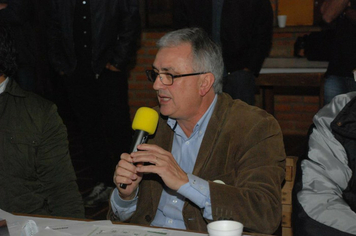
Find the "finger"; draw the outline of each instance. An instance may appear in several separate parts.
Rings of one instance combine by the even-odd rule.
[[[123,169],[129,171],[133,173],[136,173],[136,167],[131,163],[133,162],[129,162],[125,160],[120,160],[116,168],[115,172],[118,174],[120,174],[122,168]]]
[[[156,145],[152,144],[139,144],[137,147],[138,150],[145,151],[151,151],[156,152],[162,154],[168,153],[167,151],[160,147]]]
[[[115,174],[113,179],[116,186],[119,187],[121,183],[122,184],[129,185],[133,183],[135,179],[133,179],[121,176],[116,175],[115,177]]]
[[[137,165],[137,163],[150,163],[156,165],[161,161],[163,157],[160,158],[159,154],[155,153],[154,153],[142,152],[144,153],[134,156],[132,160],[135,165]]]
[[[138,174],[143,174],[143,173],[147,174],[148,173],[154,173],[159,175],[160,171],[159,167],[158,167],[155,165],[148,165],[144,166],[141,166],[137,168]]]
[[[120,156],[120,160],[125,160],[129,162],[132,162],[132,158],[130,154],[126,153],[122,153]]]
[[[136,173],[137,171],[135,166],[135,172],[133,172],[129,170],[123,168],[119,168],[115,171],[114,175],[116,178],[117,179],[122,178],[126,179],[135,180],[137,179],[137,173]]]

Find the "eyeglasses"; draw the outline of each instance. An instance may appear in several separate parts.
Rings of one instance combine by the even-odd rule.
[[[154,82],[155,82],[157,77],[159,76],[160,80],[163,84],[168,86],[172,85],[175,78],[190,76],[192,76],[209,73],[210,72],[202,72],[186,74],[177,75],[173,75],[169,73],[159,73],[153,70],[146,70],[146,74],[148,78],[149,81]]]

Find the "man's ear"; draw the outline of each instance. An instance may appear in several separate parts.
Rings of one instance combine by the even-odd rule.
[[[202,77],[199,90],[200,96],[204,96],[212,89],[215,79],[214,75],[211,73],[205,73],[207,74],[203,74]]]

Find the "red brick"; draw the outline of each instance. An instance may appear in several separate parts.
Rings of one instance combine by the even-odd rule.
[[[138,74],[135,76],[136,80],[137,81],[148,81],[146,74]],[[149,83],[151,83],[150,81]]]
[[[312,124],[312,120],[309,121],[311,122],[296,123],[296,128],[299,130],[303,130],[305,133],[306,135],[309,128]]]
[[[148,92],[136,92],[136,98],[140,100],[140,99],[144,99],[143,100],[150,98],[148,99],[156,99],[156,93],[152,92],[154,93],[150,92],[152,93]]]
[[[293,56],[293,51],[289,49],[275,48],[273,48],[270,53],[270,56],[273,57],[289,57]]]
[[[291,111],[292,106],[289,104],[275,104],[274,108],[276,112],[279,111],[287,112],[285,111]]]
[[[157,53],[158,49],[154,48],[156,49],[151,49],[147,50],[148,52],[147,51],[148,55],[153,55],[154,57]]]
[[[146,32],[145,34],[144,32],[144,37],[147,39],[153,39],[157,40],[161,38],[166,32]]]
[[[315,114],[319,109],[319,107],[317,105],[313,104],[307,105],[309,104],[305,104],[301,105],[293,105],[293,109],[294,111],[303,112],[309,112],[313,114]]]
[[[288,39],[293,38],[293,34],[292,33],[288,33],[284,32],[282,33],[274,33],[273,36],[273,40],[276,39],[286,38]]]
[[[299,96],[282,95],[278,95],[276,96],[275,97],[275,102],[282,103],[298,103],[303,102],[303,97]]]
[[[146,48],[142,48],[142,47],[138,50],[137,51],[137,55],[140,55],[138,56],[142,55],[146,55],[147,54],[146,50],[147,52]]]
[[[139,83],[129,83],[129,89],[141,89],[141,90],[145,88],[145,84]]]
[[[139,64],[152,65],[152,64],[154,60],[154,58],[140,57],[137,58],[137,63]]]
[[[152,40],[148,41],[145,41],[141,42],[141,46],[144,47],[152,47],[152,48],[156,46],[156,41]]]
[[[141,65],[138,65],[134,68],[133,72],[144,72],[146,70],[146,66]]]
[[[279,121],[295,121],[299,119],[300,119],[300,114],[290,113],[280,113],[276,112],[275,115],[276,119]]]
[[[304,102],[307,103],[314,103],[318,105],[319,107],[319,97],[317,96],[304,96],[303,99]]]
[[[283,122],[279,122],[279,124],[283,133],[287,132],[291,132],[291,131],[295,132],[296,128],[295,130],[295,126],[294,122],[285,122],[281,121]]]
[[[139,100],[133,100],[135,101],[130,101],[130,106],[134,107],[138,107],[147,106],[148,103],[146,101],[142,100],[138,101]]]
[[[283,135],[298,135],[303,136],[305,135],[305,131],[303,130],[282,130]]]
[[[289,47],[294,44],[294,42],[289,40],[281,40],[279,41],[275,41],[274,44],[275,45],[278,47],[285,47],[285,46]]]

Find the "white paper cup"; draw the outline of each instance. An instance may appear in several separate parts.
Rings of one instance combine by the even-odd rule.
[[[243,231],[243,224],[240,223],[236,221],[226,220],[222,220],[220,221],[216,221],[212,222],[207,225],[207,229],[209,234],[209,236],[241,236]]]
[[[278,22],[278,26],[281,28],[284,28],[286,25],[287,15],[278,15],[277,18]]]

